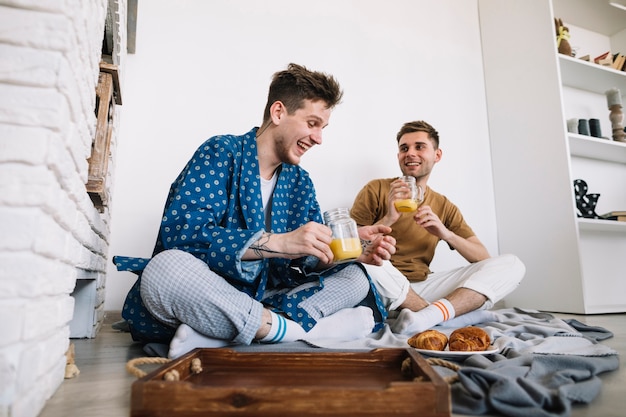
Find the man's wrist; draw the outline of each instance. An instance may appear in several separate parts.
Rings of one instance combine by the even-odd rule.
[[[269,244],[272,237],[274,233],[268,232],[264,232],[262,236],[255,242],[249,247],[255,254],[259,259],[270,257],[269,255],[279,253],[277,251],[270,249]]]
[[[377,221],[377,224],[381,224],[385,226],[390,227],[397,221],[397,219],[393,220],[387,213],[378,223]]]

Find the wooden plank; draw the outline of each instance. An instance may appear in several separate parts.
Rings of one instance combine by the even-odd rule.
[[[110,113],[113,109],[114,104],[112,99],[113,95],[113,77],[110,73],[104,72],[100,72],[98,84],[96,90],[97,103],[96,114],[97,118],[96,127],[96,134],[92,146],[92,152],[88,159],[89,167],[86,188],[97,208],[101,210],[107,204],[106,179],[110,149],[110,143],[112,132],[112,124],[110,120]]]
[[[112,75],[113,79],[113,93],[115,100],[115,104],[122,105],[122,98],[118,67],[116,65],[112,64],[102,61],[100,64],[100,71],[108,73]]]

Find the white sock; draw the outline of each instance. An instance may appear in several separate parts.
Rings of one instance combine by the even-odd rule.
[[[363,306],[343,309],[331,315],[324,317],[317,321],[316,325],[306,334],[306,340],[309,341],[316,339],[325,339],[329,338],[336,339],[343,341],[355,340],[369,335],[373,330],[375,323],[373,313],[370,308]]]
[[[266,336],[258,341],[262,343],[270,343],[289,342],[302,339],[306,333],[302,327],[296,322],[270,311],[272,319],[270,331]]]
[[[168,355],[169,359],[175,359],[183,355],[196,348],[215,348],[227,346],[231,343],[225,340],[212,338],[199,333],[186,324],[181,324],[178,328],[170,344]]]
[[[443,298],[434,302],[425,308],[417,312],[414,312],[408,309],[402,309],[394,323],[392,323],[391,328],[394,333],[407,334],[412,334],[421,332],[430,328],[444,321],[449,320],[455,317],[455,309],[447,299]]]

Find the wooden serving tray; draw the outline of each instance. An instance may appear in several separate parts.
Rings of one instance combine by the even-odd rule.
[[[165,365],[133,383],[131,398],[131,417],[265,416],[270,417],[287,416],[291,417],[324,416],[360,417],[405,416],[434,417],[450,416],[451,411],[449,386],[420,354],[411,349],[378,349],[366,352],[237,352],[230,349],[197,349]],[[197,367],[199,358],[202,370],[192,371],[192,364]],[[179,381],[164,380],[177,373]]]

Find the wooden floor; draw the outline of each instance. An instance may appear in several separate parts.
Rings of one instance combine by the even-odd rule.
[[[121,417],[130,415],[130,388],[136,377],[127,373],[125,367],[127,361],[133,358],[146,356],[139,345],[132,343],[130,336],[112,329],[111,324],[119,320],[119,313],[108,312],[103,327],[95,339],[74,339],[76,351],[76,362],[81,374],[72,379],[65,380],[52,398],[47,403],[39,417]],[[626,314],[599,315],[583,316],[557,314],[562,318],[576,318],[587,325],[601,326],[613,332],[616,336],[603,342],[620,353],[620,370],[602,375],[603,387],[601,392],[591,405],[578,405],[574,407],[571,417],[623,417],[626,404],[626,332]],[[150,371],[159,365],[153,365],[142,369]]]

